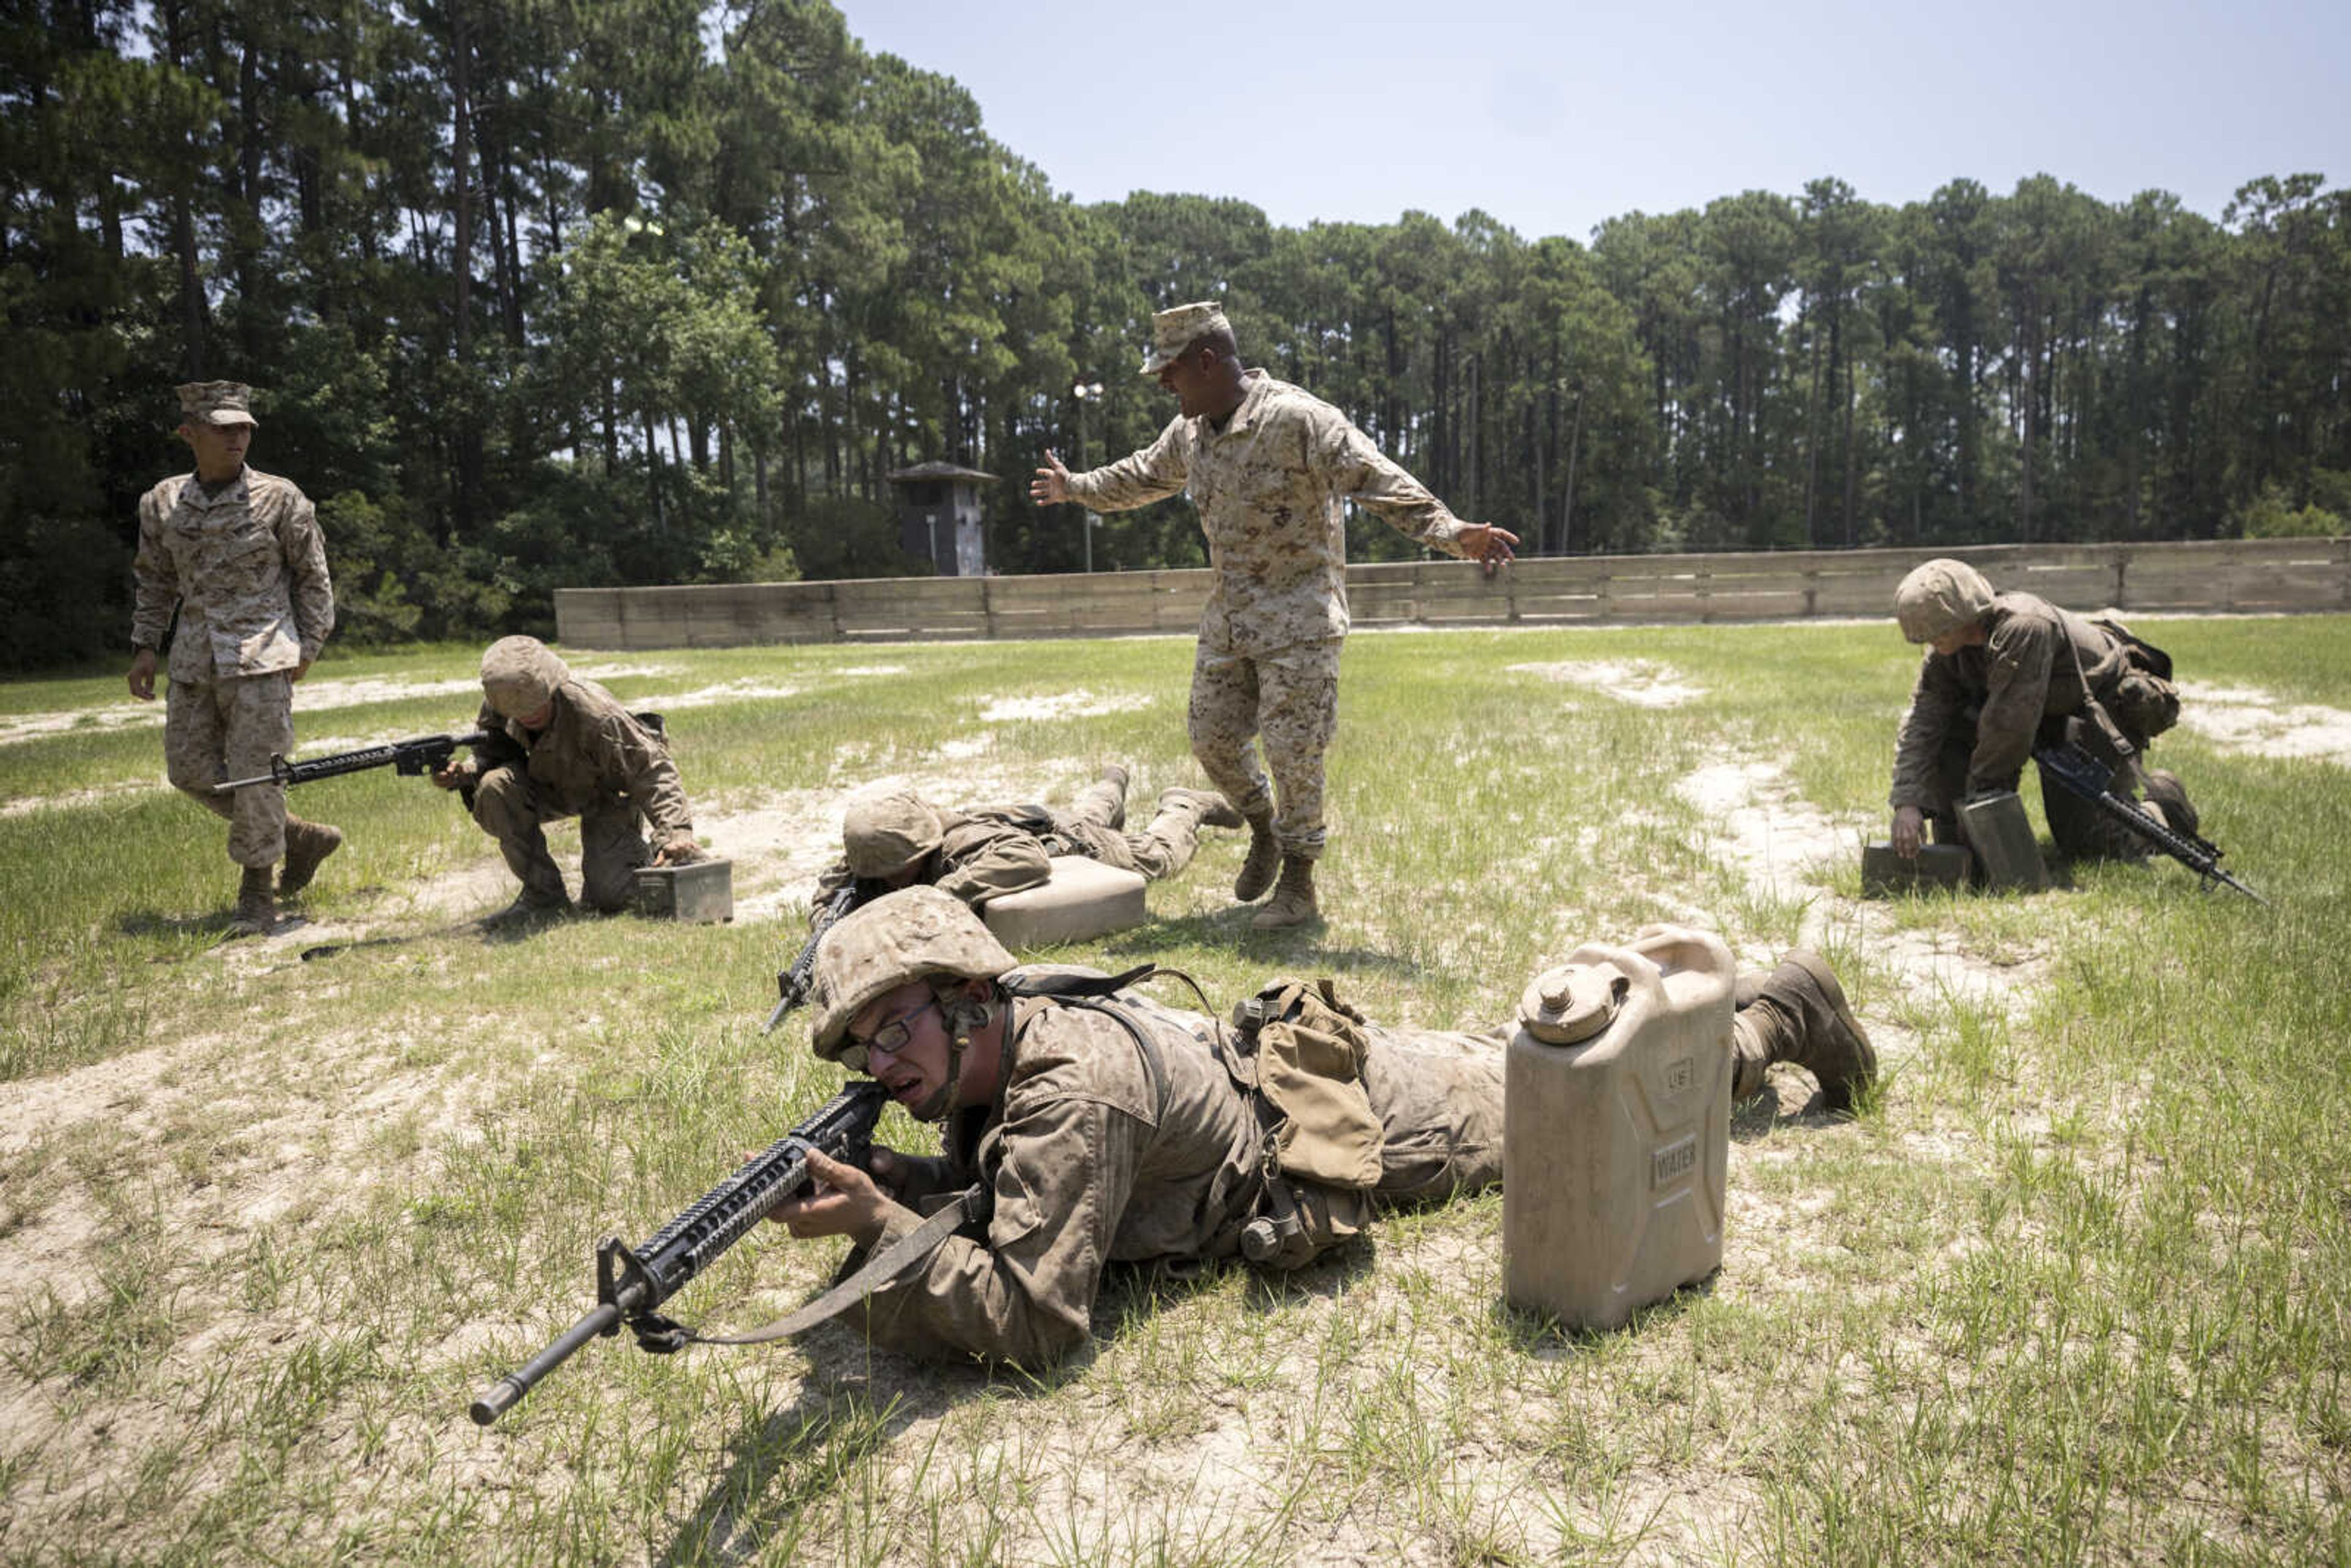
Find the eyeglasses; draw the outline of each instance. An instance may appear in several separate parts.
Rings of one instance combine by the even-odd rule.
[[[868,1071],[868,1051],[878,1051],[895,1057],[904,1049],[911,1037],[913,1020],[938,1005],[935,997],[882,1024],[867,1040],[849,1039],[839,1055],[840,1061],[852,1071],[863,1072]]]

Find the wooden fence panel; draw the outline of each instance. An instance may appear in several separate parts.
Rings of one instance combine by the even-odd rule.
[[[1742,622],[1828,616],[1889,617],[1896,586],[1914,566],[1940,553],[1970,561],[2001,588],[2029,591],[2072,609],[2134,612],[2351,612],[2351,538],[1736,553],[1525,559],[1489,578],[1473,564],[1448,560],[1365,564],[1347,569],[1348,605],[1355,626]],[[910,578],[824,582],[557,590],[558,636],[569,646],[621,650],[813,641],[1088,636],[1193,632],[1211,587],[1209,571],[1191,570],[975,579]]]

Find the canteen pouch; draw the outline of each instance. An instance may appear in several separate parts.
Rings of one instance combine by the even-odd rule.
[[[1235,1009],[1234,1024],[1254,1046],[1259,1090],[1276,1115],[1275,1149],[1284,1176],[1336,1188],[1368,1189],[1378,1184],[1383,1128],[1363,1082],[1363,1066],[1369,1041],[1363,1015],[1337,998],[1330,978],[1307,983],[1282,977]]]
[[[1367,1228],[1373,1218],[1373,1197],[1368,1191],[1329,1187],[1311,1182],[1279,1176],[1269,1182],[1264,1207],[1244,1228],[1240,1242],[1242,1255],[1255,1265],[1282,1270],[1300,1269]]]
[[[2121,643],[2125,654],[2124,669],[2102,701],[2116,723],[2129,732],[2149,739],[2175,727],[2179,716],[2179,691],[2172,679],[2173,664],[2168,653],[2137,637],[2119,622],[2110,618],[2093,622]]]

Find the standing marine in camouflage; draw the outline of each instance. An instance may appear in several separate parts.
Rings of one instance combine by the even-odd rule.
[[[310,668],[335,623],[334,598],[320,530],[312,506],[293,483],[247,467],[246,458],[256,423],[245,384],[211,381],[177,388],[183,416],[177,433],[195,455],[195,470],[157,484],[140,502],[129,692],[141,701],[152,701],[161,645],[178,609],[167,674],[165,754],[171,784],[229,823],[228,856],[243,869],[230,935],[264,935],[276,925],[277,899],[298,894],[343,840],[339,829],[288,817],[283,787],[273,781],[249,784],[225,798],[213,791],[225,779],[269,775],[272,757],[292,751],[291,685]]]
[[[923,1226],[923,1211],[963,1189],[974,1216],[964,1228],[873,1288],[860,1309],[873,1342],[915,1354],[973,1356],[1041,1367],[1084,1343],[1105,1266],[1246,1257],[1270,1268],[1301,1266],[1368,1223],[1374,1206],[1432,1201],[1495,1185],[1502,1176],[1503,1035],[1388,1030],[1364,1020],[1323,983],[1274,982],[1238,1010],[1231,1027],[1067,967],[1020,968],[973,913],[938,888],[895,892],[845,916],[820,946],[811,994],[813,1050],[881,1082],[913,1116],[943,1123],[945,1155],[920,1158],[876,1146],[870,1172],[811,1153],[820,1188],[770,1216],[799,1236],[848,1235],[868,1252],[888,1249]],[[1746,977],[1733,1029],[1734,1094],[1757,1094],[1772,1062],[1789,1061],[1813,1073],[1831,1109],[1845,1109],[1876,1075],[1875,1053],[1824,962],[1798,953],[1768,976]],[[1348,1063],[1344,1071],[1282,1072],[1275,1062]],[[1268,1176],[1269,1137],[1280,1150],[1280,1176]],[[1249,1031],[1255,1050],[1237,1051],[1234,1030]],[[1293,1175],[1301,1166],[1325,1171],[1331,1181]]]
[[[1081,790],[1067,810],[1054,811],[1040,804],[1010,804],[953,809],[935,806],[907,791],[852,803],[843,817],[844,858],[822,873],[810,918],[816,920],[840,887],[855,882],[862,903],[887,891],[920,883],[937,886],[977,910],[999,896],[1041,885],[1049,880],[1050,856],[1081,855],[1159,881],[1178,874],[1194,858],[1200,827],[1240,827],[1243,819],[1220,796],[1206,791],[1172,787],[1161,792],[1155,816],[1141,832],[1124,832],[1127,769],[1113,764]]]
[[[481,678],[486,698],[476,724],[490,738],[475,747],[474,758],[435,771],[433,780],[444,789],[465,789],[475,821],[495,839],[523,888],[513,904],[486,921],[490,925],[569,912],[571,905],[561,872],[549,852],[542,824],[577,815],[581,821],[581,903],[597,912],[616,912],[630,903],[636,870],[646,863],[682,864],[698,858],[690,810],[664,737],[643,724],[597,683],[573,676],[560,658],[535,638],[512,635],[491,645],[482,659]],[[640,824],[650,822],[659,848],[649,847]]]
[[[1050,451],[1029,488],[1040,504],[1077,501],[1098,512],[1132,508],[1186,490],[1198,510],[1215,580],[1200,622],[1188,718],[1192,747],[1206,773],[1249,824],[1253,838],[1234,896],[1252,902],[1272,886],[1275,895],[1251,922],[1259,929],[1296,925],[1319,917],[1312,872],[1326,842],[1323,817],[1324,754],[1336,727],[1340,651],[1350,624],[1345,595],[1344,501],[1367,507],[1409,538],[1450,554],[1497,565],[1510,560],[1517,536],[1491,526],[1462,522],[1334,408],[1296,387],[1242,365],[1232,329],[1218,304],[1202,301],[1157,313],[1143,372],[1179,398],[1179,413],[1150,447],[1102,468],[1073,476]],[[1259,736],[1271,780],[1256,754]]]
[[[1896,621],[1909,643],[1928,645],[1897,738],[1890,800],[1894,812],[1890,839],[1897,854],[1915,858],[1931,821],[1937,841],[1964,841],[1957,809],[1967,801],[2016,789],[2033,747],[2070,742],[2116,768],[2117,789],[2140,786],[2172,827],[2193,833],[2199,819],[2176,776],[2117,757],[2086,711],[2095,701],[2140,756],[2150,738],[2176,724],[2179,703],[2168,660],[2110,618],[2094,622],[2024,592],[1996,593],[1981,573],[1963,561],[1938,558],[1908,573],[1896,590]],[[2053,839],[2063,852],[2077,858],[2140,859],[2146,845],[2087,802],[2043,779],[2043,800]]]

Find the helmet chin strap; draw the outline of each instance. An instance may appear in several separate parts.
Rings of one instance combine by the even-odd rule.
[[[963,1063],[974,1033],[985,1028],[995,1009],[991,1005],[976,1002],[958,994],[938,997],[938,1002],[950,1039],[946,1072],[940,1087],[910,1111],[916,1119],[928,1122],[945,1119],[956,1106]]]

